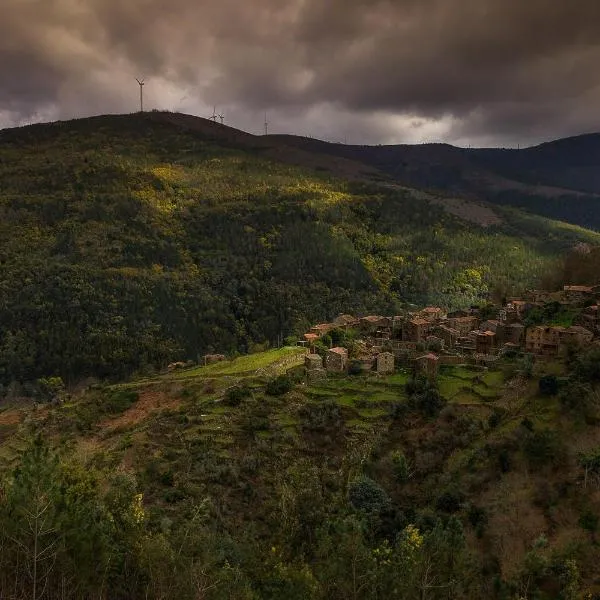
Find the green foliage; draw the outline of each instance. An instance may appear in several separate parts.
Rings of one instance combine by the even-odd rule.
[[[542,467],[548,465],[558,464],[564,456],[564,450],[562,442],[556,432],[547,429],[530,432],[526,435],[523,448],[525,455],[532,467]]]
[[[343,425],[343,422],[340,408],[335,401],[328,399],[319,404],[306,404],[299,413],[303,420],[302,423],[304,428],[311,431],[330,431],[338,429]]]
[[[541,395],[546,396],[556,396],[559,391],[559,383],[557,377],[554,375],[547,375],[540,378],[538,386]]]
[[[389,497],[383,488],[373,480],[365,476],[359,476],[349,483],[348,490],[348,499],[351,505],[357,510],[368,514],[375,515],[379,514],[390,507],[390,501]]]
[[[223,138],[220,145],[186,127],[179,116],[154,113],[91,119],[5,131],[0,134],[0,242],[2,254],[0,381],[3,385],[57,376],[68,384],[89,376],[118,379],[164,367],[170,362],[214,352],[243,352],[304,333],[306,324],[330,318],[341,312],[392,314],[401,302],[436,303],[457,307],[479,302],[498,284],[515,292],[531,284],[564,247],[594,234],[507,212],[505,225],[480,230],[425,202],[412,190],[341,181],[300,168],[265,160],[259,153]]]
[[[412,475],[412,471],[408,460],[403,452],[399,451],[395,451],[391,454],[391,458],[395,479],[400,483],[404,483],[408,481]]]
[[[247,398],[251,396],[251,392],[250,388],[246,385],[240,385],[229,388],[226,392],[224,398],[224,403],[228,406],[234,407],[238,406]]]
[[[116,581],[126,574],[125,555],[133,550],[134,536],[144,514],[134,488],[121,489],[111,488],[108,496],[120,495],[121,502],[102,501],[94,474],[81,469],[78,465],[64,462],[43,443],[40,438],[36,438],[25,452],[0,498],[0,562],[1,566],[0,589],[3,596],[8,589],[14,589],[20,597],[40,598],[57,597],[60,591],[68,597],[79,597],[94,593],[99,589],[117,587]],[[69,591],[64,589],[65,578],[70,581]]]
[[[139,393],[135,390],[121,389],[108,394],[103,403],[102,409],[109,414],[115,414],[122,413],[133,405],[139,399]]]
[[[291,378],[287,375],[280,375],[275,378],[271,379],[267,384],[265,389],[265,393],[272,396],[280,396],[285,394],[289,392],[293,388],[293,384]]]
[[[348,374],[352,376],[356,376],[362,374],[363,370],[362,369],[362,363],[358,360],[353,360],[349,361]]]
[[[406,392],[409,397],[408,406],[420,412],[427,417],[432,418],[437,416],[446,404],[446,400],[441,395],[435,383],[424,377],[416,377],[408,381],[406,385]]]
[[[568,327],[572,325],[575,318],[580,311],[569,306],[565,306],[556,301],[547,303],[540,307],[534,307],[528,311],[524,323],[526,327],[537,325],[552,325]]]
[[[61,377],[40,378],[37,382],[41,398],[47,401],[53,401],[60,400],[65,392],[65,385]]]

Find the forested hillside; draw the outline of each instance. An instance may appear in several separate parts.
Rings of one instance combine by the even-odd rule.
[[[478,301],[493,291],[501,294],[533,284],[562,251],[581,240],[598,243],[600,237],[592,232],[504,209],[497,209],[498,224],[484,228],[447,213],[443,205],[411,190],[380,184],[386,176],[352,170],[354,163],[333,163],[317,155],[303,154],[219,125],[180,115],[138,113],[0,131],[0,379],[4,387],[56,375],[71,383],[88,376],[121,378],[132,373],[151,370],[177,359],[194,359],[206,352],[241,353],[303,331],[308,324],[344,312],[396,311],[404,302],[437,302],[457,307]]]
[[[529,212],[595,229],[600,230],[600,134],[589,134],[559,140],[523,149],[484,149],[460,148],[445,144],[370,146],[350,146],[291,136],[272,136],[277,140],[302,149],[351,159],[378,169],[402,184],[483,200],[504,206],[513,206]]]

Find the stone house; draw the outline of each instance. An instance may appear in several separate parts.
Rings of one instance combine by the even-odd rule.
[[[494,349],[496,345],[496,334],[491,331],[487,331],[481,332],[481,331],[477,333],[475,343],[476,341],[476,352],[479,354],[492,354]]]
[[[429,378],[429,379],[433,379],[437,376],[439,367],[439,357],[433,353],[429,353],[415,359],[414,366],[415,364],[415,370],[417,374],[422,374]]]
[[[219,362],[225,361],[226,359],[225,355],[221,354],[209,354],[204,356],[204,363],[205,365],[212,364]]]
[[[497,333],[498,328],[503,325],[501,321],[495,319],[491,319],[482,322],[479,328],[481,332],[490,331],[494,333]]]
[[[477,329],[479,325],[479,318],[475,316],[464,316],[460,317],[449,318],[445,322],[446,326],[456,330],[460,333],[461,336],[466,336],[472,331]]]
[[[435,335],[442,339],[446,348],[453,349],[461,335],[459,331],[445,325],[441,325],[434,329]]]
[[[363,317],[359,320],[359,327],[362,332],[368,335],[384,339],[391,339],[393,319],[390,317],[372,315]]]
[[[333,321],[333,325],[337,328],[346,330],[353,327],[357,326],[359,322],[357,318],[347,314],[341,314]]]
[[[455,344],[455,349],[465,354],[473,354],[476,350],[476,337],[469,335],[458,338]]]
[[[348,352],[346,348],[340,347],[336,347],[329,350],[327,353],[325,362],[327,371],[334,372],[343,372],[346,370],[348,362]]]
[[[330,323],[321,323],[323,324],[318,324],[310,328],[310,333],[314,334],[320,337],[327,334],[330,331],[336,327]]]
[[[320,339],[320,336],[315,333],[310,333],[310,332],[303,335],[305,344],[309,346],[310,348],[314,348],[314,344]]]
[[[432,323],[438,321],[443,318],[446,314],[442,308],[430,306],[425,308],[421,311],[419,316],[424,319]]]
[[[431,324],[428,320],[416,317],[406,322],[405,327],[405,334],[402,338],[408,341],[419,342],[424,342],[429,332]]]
[[[376,367],[377,373],[382,374],[394,373],[395,363],[394,365],[395,358],[393,354],[389,352],[383,352],[378,354],[376,358]]]
[[[566,351],[569,346],[583,347],[591,343],[594,337],[593,333],[587,329],[581,326],[572,326],[560,332],[560,347],[559,349],[561,352]]]
[[[558,326],[535,326],[527,329],[525,340],[525,348],[527,352],[543,355],[557,355],[559,351],[561,334],[566,328]]]
[[[307,370],[323,369],[323,360],[321,356],[317,354],[309,354],[305,356],[305,366]]]
[[[525,327],[520,323],[513,323],[504,327],[504,343],[510,343],[520,347],[523,344],[525,335]]]

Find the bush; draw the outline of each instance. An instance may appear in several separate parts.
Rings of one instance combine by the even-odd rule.
[[[224,402],[227,406],[236,407],[240,405],[244,399],[251,396],[251,391],[249,387],[245,385],[240,386],[235,386],[228,389],[225,393]]]
[[[501,412],[495,411],[489,416],[488,420],[488,424],[491,429],[498,427],[501,422],[502,418]]]
[[[322,431],[334,429],[340,427],[343,422],[340,408],[333,399],[329,399],[320,404],[308,404],[302,407],[300,414],[303,419],[303,427],[308,430],[317,431]]]
[[[460,510],[463,497],[461,493],[455,490],[451,491],[447,490],[438,497],[436,501],[436,510],[448,513],[454,513]]]
[[[352,506],[357,510],[367,513],[374,514],[378,514],[389,508],[391,504],[390,498],[382,487],[373,480],[365,476],[359,476],[350,483],[348,491],[348,498]]]
[[[129,408],[138,400],[139,396],[138,392],[131,390],[120,390],[110,394],[103,403],[102,407],[104,411],[113,414],[119,413],[123,412]]]
[[[488,521],[488,517],[486,512],[484,508],[475,505],[471,505],[468,510],[467,517],[470,523],[475,530],[478,537],[481,537],[486,526]]]
[[[293,385],[291,379],[288,375],[281,375],[273,379],[268,382],[265,391],[265,393],[271,396],[280,396],[287,393],[292,389]]]
[[[409,480],[412,474],[408,460],[402,451],[394,451],[391,455],[391,460],[392,462],[394,475],[397,481],[401,483],[404,483]]]
[[[557,396],[559,389],[559,383],[557,377],[554,375],[547,375],[540,378],[539,383],[539,391],[541,395],[546,396]]]
[[[524,444],[524,452],[531,466],[538,467],[544,466],[550,464],[555,464],[560,461],[563,455],[563,448],[556,432],[548,430],[543,430],[530,433],[527,437]]]
[[[357,360],[352,360],[349,365],[348,374],[354,376],[360,375],[362,372],[362,367],[361,362]]]

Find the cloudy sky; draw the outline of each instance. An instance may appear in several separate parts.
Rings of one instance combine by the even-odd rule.
[[[2,0],[0,19],[0,126],[102,113],[135,111],[140,100],[135,77],[145,77],[145,107],[176,110],[208,117],[215,104],[230,125],[260,134],[266,110],[271,132],[288,132],[352,143],[388,143],[444,141],[465,145],[509,145],[526,144],[600,129],[600,0]]]

